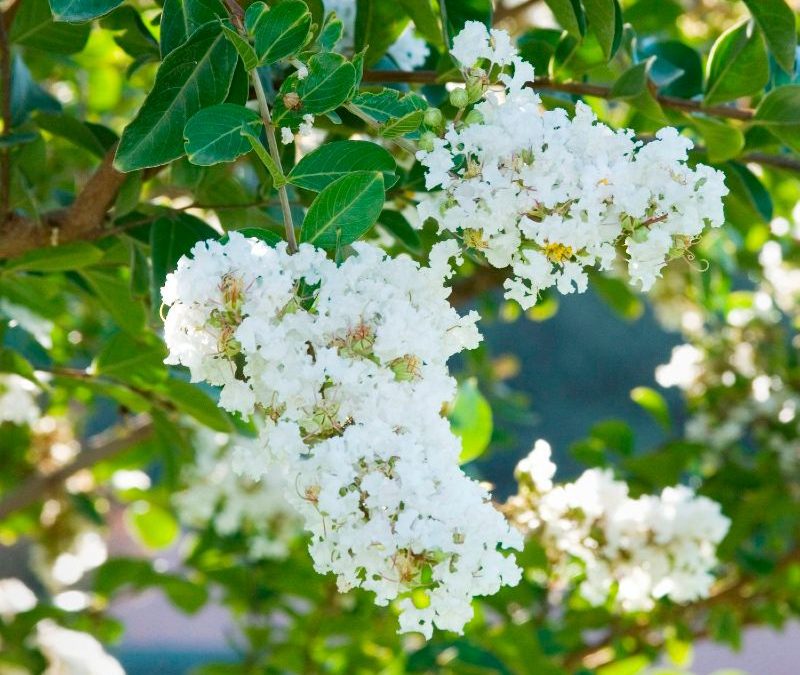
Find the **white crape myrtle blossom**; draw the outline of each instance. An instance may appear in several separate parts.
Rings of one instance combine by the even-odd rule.
[[[720,226],[724,219],[722,198],[727,192],[722,173],[702,164],[690,169],[685,160],[692,143],[671,127],[663,128],[646,144],[636,140],[630,130],[615,131],[599,122],[590,108],[579,102],[572,119],[564,109],[543,110],[539,96],[525,84],[533,80],[533,67],[519,57],[506,31],[486,29],[480,22],[468,22],[455,39],[451,54],[461,63],[471,101],[480,100],[463,121],[448,123],[442,136],[430,139],[430,145],[416,154],[426,169],[426,189],[442,189],[420,196],[420,220],[435,219],[441,231],[456,233],[466,245],[482,252],[490,265],[499,268],[510,267],[514,275],[505,282],[506,296],[526,308],[534,305],[540,292],[553,286],[563,294],[586,291],[588,280],[587,267],[611,270],[620,245],[626,253],[630,279],[648,291],[670,257],[681,256],[707,225]],[[502,92],[488,87],[501,70]]]
[[[539,440],[530,455],[519,463],[515,473],[520,491],[508,500],[507,511],[515,522],[531,536],[541,541],[554,568],[554,584],[569,583],[582,576],[577,591],[592,605],[602,605],[612,598],[615,606],[624,611],[649,611],[658,599],[666,597],[677,603],[690,602],[707,596],[714,579],[712,571],[716,563],[716,547],[726,534],[730,524],[717,503],[683,486],[665,488],[661,494],[630,498],[626,482],[615,480],[611,470],[592,469],[585,471],[575,482],[558,485],[552,483],[555,467],[550,458],[550,447]]]
[[[231,436],[198,426],[193,428],[192,438],[195,455],[194,462],[184,468],[183,477],[186,488],[175,495],[174,500],[181,521],[189,526],[203,528],[210,524],[216,532],[225,537],[240,531],[246,535],[249,555],[252,559],[281,559],[287,557],[292,542],[298,539],[302,526],[299,516],[294,508],[290,506],[285,497],[287,490],[283,474],[277,466],[267,471],[258,481],[235,474],[231,464],[231,453],[236,445],[242,446],[255,441],[242,436]]]
[[[63,628],[50,619],[44,619],[37,624],[35,642],[49,664],[42,675],[125,675],[123,668],[117,660],[106,652],[100,642],[89,634]]]
[[[388,48],[387,52],[401,70],[412,70],[424,64],[430,52],[426,42],[415,34],[412,22],[404,30],[393,44]],[[335,12],[337,17],[342,21],[342,36],[338,47],[347,51],[354,49],[357,6],[356,0],[322,0],[326,12]]]
[[[19,375],[11,374],[0,374],[0,423],[7,422],[17,425],[32,425],[42,414],[36,400],[39,391],[35,384]]]
[[[492,505],[488,492],[459,469],[460,443],[441,414],[442,405],[455,397],[455,382],[445,365],[450,356],[478,345],[477,312],[462,317],[448,304],[449,288],[444,286],[457,245],[453,240],[433,247],[429,267],[421,267],[409,257],[389,258],[381,249],[363,242],[353,244],[354,254],[338,265],[307,243],[291,255],[283,242],[274,248],[232,232],[228,243],[200,242],[167,280],[161,296],[170,308],[164,325],[170,363],[186,364],[193,378],[221,386],[220,406],[255,418],[260,426],[260,445],[239,447],[234,468],[256,480],[279,465],[284,474],[287,500],[298,510],[311,534],[310,551],[318,572],[335,572],[340,590],[361,587],[375,592],[378,605],[400,598],[400,629],[431,635],[434,626],[459,632],[472,615],[471,598],[497,592],[502,584],[516,584],[521,576],[513,556],[499,550],[521,547],[521,536]]]
[[[0,619],[7,621],[12,620],[17,614],[29,611],[35,607],[37,603],[36,596],[27,585],[18,578],[11,577],[9,578],[0,579]]]

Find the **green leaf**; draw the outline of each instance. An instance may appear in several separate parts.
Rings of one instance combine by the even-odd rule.
[[[95,270],[84,270],[79,273],[89,287],[120,328],[135,335],[140,334],[145,323],[146,315],[143,305],[132,297],[128,281],[121,279],[117,274]]]
[[[709,159],[713,163],[723,162],[739,155],[743,149],[745,144],[744,135],[740,129],[729,124],[715,119],[694,117],[693,122],[702,135]]]
[[[341,40],[343,32],[343,22],[331,12],[326,18],[319,35],[318,42],[323,51],[333,51],[337,43]]]
[[[545,0],[559,25],[573,37],[580,40],[586,30],[586,20],[583,9],[579,0]]]
[[[326,143],[302,158],[287,176],[289,182],[298,187],[318,192],[336,180],[350,173],[358,171],[378,171],[383,173],[385,183],[389,183],[396,169],[395,160],[387,150],[373,142],[346,140]]]
[[[649,58],[633,66],[623,73],[611,87],[611,98],[621,98],[626,100],[646,116],[661,123],[666,123],[667,120],[660,105],[649,89],[650,79],[650,72],[656,57]]]
[[[402,7],[398,2],[374,2],[374,0],[356,0],[355,43],[355,50],[359,52],[366,49],[365,62],[367,66],[374,65],[385,54],[387,50],[397,39],[407,25],[409,20]]]
[[[383,176],[378,172],[355,172],[344,176],[331,183],[320,192],[308,210],[301,229],[301,240],[326,249],[336,249],[360,238],[376,221],[385,201]]]
[[[126,511],[128,524],[139,540],[149,548],[154,549],[162,549],[168,547],[176,538],[180,529],[178,523],[172,514],[162,507],[150,502],[139,500],[130,505]]]
[[[20,5],[11,27],[10,38],[12,43],[28,47],[32,47],[58,54],[71,54],[81,51],[86,44],[91,30],[91,24],[75,25],[54,22],[48,0],[23,0]]]
[[[622,34],[622,13],[617,0],[583,0],[589,30],[596,36],[606,58],[610,59],[614,54],[619,46]]]
[[[7,347],[0,347],[0,373],[11,373],[20,376],[41,387],[42,383],[37,378],[33,367],[20,353]]]
[[[103,157],[108,149],[104,142],[105,138],[98,136],[95,132],[95,128],[66,113],[56,113],[40,112],[35,115],[34,120],[38,127],[51,134],[69,141],[75,145],[88,151],[97,157]]]
[[[795,13],[784,0],[743,0],[745,4],[763,33],[768,45],[780,67],[786,72],[790,74],[794,72],[797,38]]]
[[[269,65],[297,54],[307,42],[310,33],[312,18],[307,5],[300,0],[284,0],[268,11],[260,12],[255,22],[248,25],[248,29],[254,37],[255,49],[260,65]],[[254,3],[248,10],[248,18],[255,6],[264,3]]]
[[[163,343],[157,339],[143,339],[153,336],[145,332],[141,338],[123,332],[119,332],[107,341],[94,360],[92,366],[92,372],[98,375],[111,377],[126,382],[132,382],[136,384],[144,384],[156,382],[165,379],[167,372],[163,363],[166,353]]]
[[[407,114],[402,117],[393,119],[382,125],[379,131],[381,136],[388,138],[394,138],[416,132],[422,123],[424,116],[424,111],[420,110],[416,110]]]
[[[222,29],[226,37],[236,49],[242,60],[245,70],[248,72],[258,67],[258,57],[254,48],[240,33],[223,23]]]
[[[56,21],[77,22],[84,22],[96,18],[105,14],[122,4],[123,0],[49,0],[51,9]]]
[[[630,394],[631,400],[637,404],[650,414],[666,431],[670,431],[671,427],[671,419],[668,406],[662,395],[650,387],[639,386],[631,390]]]
[[[730,197],[737,197],[741,199],[754,211],[754,215],[760,216],[766,222],[771,222],[774,209],[771,195],[764,185],[754,173],[744,165],[737,162],[728,162],[724,165],[726,176],[726,183],[731,191]]]
[[[311,56],[307,61],[308,74],[302,81],[295,72],[287,78],[281,87],[274,111],[273,118],[277,126],[298,125],[303,115],[308,113],[318,115],[335,109],[347,100],[355,84],[356,72],[354,65],[338,54],[325,52]],[[286,96],[290,93],[296,93],[299,98],[298,107],[291,109],[286,108]]]
[[[155,391],[161,392],[180,411],[189,415],[205,426],[217,431],[228,432],[232,431],[232,424],[230,418],[197,386],[184,381],[171,378],[155,387]]]
[[[462,448],[459,460],[462,464],[472,461],[480,457],[489,445],[491,440],[493,429],[493,416],[491,407],[489,403],[479,390],[475,378],[470,378],[459,385],[458,392],[452,410],[448,416],[453,433],[461,439]]]
[[[593,291],[602,298],[604,302],[622,318],[628,321],[633,321],[641,317],[644,311],[644,304],[639,295],[632,290],[630,285],[619,279],[600,273],[590,273]]]
[[[597,670],[597,675],[641,675],[650,664],[650,660],[647,656],[641,655],[629,657],[601,667]]]
[[[201,110],[190,119],[186,125],[184,135],[186,139],[185,148],[189,161],[198,165],[210,165],[222,162],[230,162],[251,150],[250,142],[241,133],[242,125],[247,126],[255,135],[259,134],[263,125],[259,113],[239,105],[224,103]]]
[[[264,146],[260,139],[251,130],[248,126],[243,124],[239,130],[242,137],[249,145],[252,150],[254,150],[261,161],[268,170],[273,182],[273,187],[278,188],[286,184],[286,178],[282,173],[281,169]]]
[[[769,80],[769,62],[763,38],[751,20],[739,24],[725,31],[714,44],[710,53],[707,68],[707,81],[704,102],[708,106],[755,94],[761,91]]]
[[[403,94],[395,89],[384,89],[379,92],[365,92],[357,95],[352,99],[352,104],[374,119],[392,134],[394,130],[400,131],[404,128],[418,127],[415,112],[424,111],[427,107],[427,102],[420,96],[414,93]]]
[[[170,53],[160,65],[153,88],[136,117],[124,130],[116,153],[115,167],[124,172],[164,164],[183,155],[183,131],[188,120],[201,109],[224,101],[228,93],[239,56],[220,29],[219,23],[215,21],[197,30],[187,42]]]
[[[703,69],[701,56],[696,50],[681,42],[674,40],[645,40],[639,49],[639,53],[642,58],[655,57],[650,73],[651,77],[663,94],[685,98],[691,98],[702,92],[703,84]]]
[[[381,225],[410,251],[417,254],[421,252],[421,243],[418,231],[413,228],[405,217],[400,212],[392,210],[384,209],[379,216],[378,223]]]
[[[61,111],[61,104],[33,80],[30,72],[19,54],[13,57],[11,72],[11,104],[12,126],[18,126],[25,122],[31,112],[36,110],[56,113]]]
[[[192,34],[202,26],[215,20],[227,17],[227,13],[221,0],[164,0],[160,29],[161,53],[163,59],[176,48],[186,42]]]
[[[461,31],[467,21],[477,21],[491,28],[492,20],[493,8],[491,0],[441,0],[444,6],[444,16],[446,16],[448,27],[448,33],[451,39]]]
[[[250,227],[234,230],[246,237],[250,237],[258,239],[266,243],[271,247],[285,240],[279,234],[273,231],[261,228]],[[221,239],[222,242],[226,241],[227,235]]]
[[[168,216],[157,219],[150,228],[150,239],[152,263],[151,284],[153,303],[157,307],[160,303],[160,290],[163,286],[167,275],[176,269],[178,261],[181,257],[188,254],[197,242],[217,238],[218,233],[199,219],[188,214],[177,212]]]
[[[786,145],[795,150],[800,152],[800,85],[792,84],[782,86],[772,90],[762,99],[756,110],[754,118],[755,123],[765,126]]]
[[[436,46],[442,46],[442,36],[439,18],[433,7],[431,0],[399,0],[400,5],[402,6],[413,22],[416,30],[426,41]]]
[[[102,250],[86,242],[77,242],[46,248],[36,249],[28,252],[17,258],[8,261],[5,269],[22,271],[55,272],[78,269],[92,265],[100,261],[104,255]]]

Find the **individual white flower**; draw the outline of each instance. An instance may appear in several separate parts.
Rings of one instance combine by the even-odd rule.
[[[291,256],[283,243],[274,248],[232,232],[227,243],[201,242],[164,284],[163,299],[170,307],[164,327],[170,362],[189,366],[193,379],[223,386],[219,404],[246,414],[256,412],[260,443],[239,443],[230,460],[233,467],[255,480],[279,470],[286,500],[297,510],[311,534],[309,549],[319,573],[334,572],[341,591],[358,586],[374,592],[378,604],[425,594],[428,604],[401,601],[401,628],[430,636],[434,626],[459,631],[472,614],[471,599],[517,583],[521,575],[513,557],[502,550],[521,547],[520,535],[493,506],[488,492],[459,469],[460,442],[441,415],[442,406],[455,396],[455,382],[448,372],[447,361],[455,353],[478,346],[477,313],[460,316],[447,301],[450,291],[443,283],[453,273],[449,263],[459,246],[452,240],[433,247],[429,268],[405,256],[390,258],[379,248],[363,242],[352,244],[354,254],[338,265],[307,243]]]
[[[306,114],[302,116],[303,122],[299,126],[299,131],[300,135],[304,136],[308,136],[312,134],[314,127],[314,123],[315,119],[313,114]]]
[[[32,382],[20,376],[13,374],[0,374],[0,423],[7,422],[18,425],[31,425],[40,417],[41,411],[36,401],[38,389]]]
[[[36,643],[48,662],[48,666],[42,675],[124,675],[124,670],[118,661],[104,650],[102,645],[92,636],[86,633],[63,628],[50,619],[45,619],[36,624]]]
[[[21,580],[12,577],[10,578],[0,579],[0,618],[6,621],[13,619],[17,614],[28,611],[36,606],[37,600],[35,595]]]
[[[618,244],[624,245],[631,279],[647,291],[659,276],[668,258],[682,253],[706,226],[719,226],[723,221],[722,198],[727,192],[722,173],[701,164],[692,169],[685,161],[692,142],[672,128],[661,129],[647,145],[635,140],[630,130],[614,131],[598,121],[589,107],[579,102],[572,118],[562,109],[543,110],[539,97],[526,85],[533,80],[533,67],[519,58],[506,33],[469,21],[455,39],[451,54],[460,62],[469,88],[485,83],[488,66],[502,69],[503,92],[487,90],[483,100],[475,105],[478,121],[450,123],[442,138],[433,139],[430,148],[418,151],[417,158],[425,168],[426,189],[443,188],[420,198],[419,220],[435,219],[441,231],[451,232],[463,239],[465,245],[482,253],[491,266],[511,269],[514,276],[505,283],[506,297],[516,300],[524,309],[534,305],[542,290],[555,286],[560,293],[584,292],[588,285],[587,268],[612,269]]]
[[[294,133],[290,127],[280,127],[281,138],[281,142],[286,145],[291,144],[294,140]]]

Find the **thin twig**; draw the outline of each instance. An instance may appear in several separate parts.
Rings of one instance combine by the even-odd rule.
[[[754,109],[727,106],[704,106],[702,102],[657,94],[655,97],[662,106],[687,112],[695,112],[718,117],[748,121],[754,117]],[[440,79],[441,75],[435,71],[399,71],[365,71],[363,82],[404,83],[429,84],[461,81],[455,78]],[[612,98],[612,87],[605,85],[575,82],[557,82],[549,78],[537,78],[527,85],[539,89],[607,99]]]
[[[51,473],[33,475],[0,501],[0,520],[41,500],[51,491],[59,489],[65,480],[80,470],[88,468],[150,438],[153,433],[153,425],[149,416],[141,415],[124,424],[107,430],[90,438],[73,462]]]

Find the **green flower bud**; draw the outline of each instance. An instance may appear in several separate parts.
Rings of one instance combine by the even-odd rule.
[[[476,79],[468,83],[466,87],[466,92],[469,102],[472,103],[476,102],[483,98],[484,94],[484,87],[480,80]]]
[[[435,107],[429,107],[424,114],[424,122],[427,127],[434,129],[438,129],[442,127],[444,123],[444,117],[441,111]]]
[[[465,108],[469,103],[469,98],[468,94],[466,90],[462,88],[458,88],[453,90],[450,94],[449,98],[451,105],[459,109]]]
[[[481,112],[473,108],[466,116],[464,119],[464,124],[466,125],[477,124],[483,122],[484,118]]]
[[[434,141],[437,137],[433,132],[427,131],[421,135],[421,137],[418,143],[419,149],[429,152],[433,150],[434,146]]]

